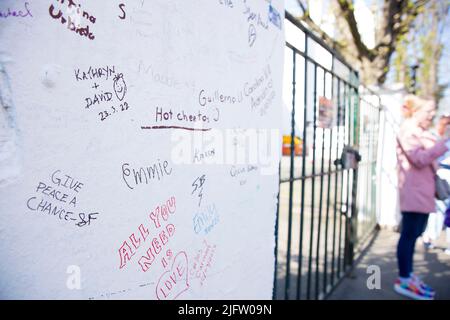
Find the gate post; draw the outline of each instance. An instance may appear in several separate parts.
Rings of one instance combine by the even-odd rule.
[[[352,268],[354,263],[355,248],[358,237],[358,207],[357,203],[358,199],[357,195],[358,193],[358,165],[353,171],[351,212],[350,217],[346,220],[347,236],[345,240],[344,259],[345,266]],[[353,106],[353,144],[356,149],[359,149],[360,143],[360,109],[359,86],[355,85],[354,93],[353,97],[354,101]],[[358,80],[358,74],[355,72],[356,80]]]

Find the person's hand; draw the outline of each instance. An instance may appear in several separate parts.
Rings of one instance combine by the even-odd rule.
[[[448,117],[449,121],[447,121],[446,128],[444,134],[444,139],[450,140],[450,117],[449,119]]]
[[[438,123],[438,132],[439,134],[442,138],[447,140],[450,139],[450,116],[444,116],[442,117],[441,117]]]

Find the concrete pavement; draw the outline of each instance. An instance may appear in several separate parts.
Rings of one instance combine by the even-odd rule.
[[[399,237],[399,233],[385,229],[381,229],[376,238],[367,250],[349,277],[345,277],[335,290],[331,294],[327,299],[332,300],[388,300],[407,299],[397,294],[393,289],[393,284],[397,276],[396,246]],[[414,259],[415,272],[421,276],[425,282],[436,290],[436,299],[450,299],[450,256],[443,253],[446,246],[445,235],[443,231],[434,249],[425,249],[420,237],[416,244],[416,251]],[[381,288],[370,290],[367,285],[368,278],[373,272],[367,273],[369,266],[379,266],[381,273]]]

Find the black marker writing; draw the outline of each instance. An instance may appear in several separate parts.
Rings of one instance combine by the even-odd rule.
[[[120,5],[119,3],[119,7],[122,12],[123,16],[119,16],[121,15],[117,16],[121,19],[125,19],[126,15],[126,13],[124,9],[125,5],[126,4],[121,3]]]
[[[170,168],[168,160],[162,162],[158,159],[159,160],[150,166],[145,167],[131,168],[129,163],[124,163],[122,166],[122,177],[124,181],[128,188],[133,190],[135,185],[143,184],[148,184],[152,181],[159,181],[166,176],[170,176],[172,172],[172,168]]]

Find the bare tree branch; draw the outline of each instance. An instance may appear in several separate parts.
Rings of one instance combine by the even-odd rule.
[[[379,61],[378,65],[382,69],[377,80],[378,83],[384,83],[389,69],[390,58],[394,52],[401,37],[407,34],[420,12],[430,0],[418,0],[414,1],[410,0],[385,0],[383,11],[384,11],[384,19],[381,25],[381,30],[382,36],[379,42],[374,49],[375,51],[375,56]]]
[[[309,10],[307,10],[305,5],[304,5],[303,1],[299,0],[297,0],[297,3],[302,10],[303,12],[303,14],[307,14],[307,11]]]
[[[378,41],[373,49],[369,49],[363,41],[357,24],[352,0],[337,0],[342,16],[346,22],[357,51],[358,59],[363,60],[367,60],[374,65],[373,67],[379,69],[376,76],[378,84],[384,82],[389,69],[389,64],[390,58],[395,50],[401,37],[407,33],[420,11],[430,0],[384,0],[381,22],[377,29],[377,37]]]
[[[381,10],[382,14],[380,19],[377,24],[376,33],[376,43],[373,49],[367,47],[359,30],[352,0],[334,0],[337,5],[336,18],[343,22],[343,26],[347,29],[342,32],[340,41],[336,41],[326,33],[314,22],[310,16],[308,7],[304,0],[296,0],[303,13],[298,19],[308,26],[312,32],[325,41],[331,48],[340,50],[349,62],[359,66],[362,72],[363,81],[367,84],[375,82],[381,84],[385,82],[387,74],[389,70],[390,58],[395,51],[399,42],[408,32],[413,25],[416,18],[426,4],[432,0],[383,0]]]
[[[338,0],[338,3],[349,28],[355,45],[358,51],[359,56],[364,56],[370,58],[368,59],[373,59],[374,53],[370,50],[369,50],[362,40],[361,34],[360,34],[358,29],[353,6],[352,2],[347,0]]]
[[[309,10],[301,0],[297,0],[297,2],[303,12],[303,15],[296,18],[306,24],[313,33],[320,38],[325,41],[325,43],[331,47],[331,48],[340,50],[342,47],[337,41],[332,38],[315,23],[312,19],[309,13]]]

